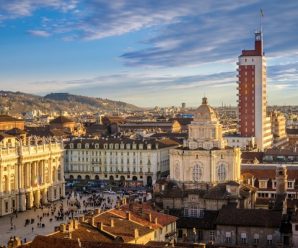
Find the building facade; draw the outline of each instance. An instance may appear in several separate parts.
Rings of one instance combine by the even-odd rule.
[[[285,179],[284,185],[286,186],[285,190],[286,198],[291,199],[298,199],[298,193],[297,189],[298,183],[298,163],[284,164],[277,163],[267,164],[261,163],[263,164],[241,164],[241,170],[243,179],[246,183],[250,184],[254,187],[258,188],[257,197],[257,203],[258,207],[262,207],[267,208],[269,201],[275,199],[277,194],[278,188],[278,184],[279,174],[277,173],[278,169],[282,168],[284,169]]]
[[[240,181],[240,167],[241,153],[240,148],[227,148],[226,143],[222,135],[222,126],[219,121],[216,112],[207,104],[207,98],[204,97],[201,106],[196,111],[195,117],[189,126],[189,135],[183,146],[170,151],[170,179],[182,184],[188,188],[196,188],[200,185],[211,184],[215,184],[228,181]]]
[[[51,140],[41,139],[43,140],[33,140],[29,138],[24,143],[13,136],[2,136],[0,143],[0,176],[1,180],[0,189],[0,216],[5,215],[17,211],[24,211],[33,207],[38,207],[42,204],[45,204],[49,201],[54,201],[59,199],[65,195],[64,184],[63,155],[63,147],[62,143]]]
[[[116,181],[124,185],[130,184],[139,185],[153,185],[157,179],[164,173],[169,172],[169,149],[178,146],[172,143],[168,144],[158,141],[147,141],[118,138],[103,138],[101,139],[97,139],[75,140],[71,141],[66,145],[65,158],[65,177],[68,179],[83,179],[108,180],[112,182]]]
[[[273,138],[273,146],[276,147],[280,147],[287,144],[288,143],[288,139],[286,131],[286,119],[283,113],[275,111],[271,112],[271,123]]]
[[[18,119],[14,117],[7,115],[0,115],[0,130],[3,131],[10,130],[14,128],[17,128],[21,130],[24,130],[24,120],[20,119]]]
[[[242,50],[238,63],[238,100],[239,122],[239,132],[241,136],[248,137],[256,137],[256,142],[257,146],[260,150],[264,150],[272,145],[271,121],[266,112],[267,111],[266,76],[266,59],[263,52],[263,39],[262,32],[255,32],[255,46],[254,50]]]

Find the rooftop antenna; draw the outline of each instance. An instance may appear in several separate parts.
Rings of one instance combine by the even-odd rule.
[[[264,10],[260,9],[260,31],[262,34],[262,20],[264,16],[263,11]]]

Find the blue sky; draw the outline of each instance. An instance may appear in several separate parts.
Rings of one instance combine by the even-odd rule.
[[[64,92],[126,101],[141,106],[160,106],[179,105],[184,101],[189,106],[196,106],[200,104],[202,96],[206,95],[212,105],[236,105],[236,63],[241,50],[253,48],[254,31],[259,27],[259,11],[261,7],[264,13],[263,24],[265,49],[268,69],[268,100],[271,105],[298,104],[298,1],[262,0],[257,1],[213,0],[204,1],[198,0],[114,0],[0,0],[0,85],[2,90],[20,91],[42,95],[53,92]]]

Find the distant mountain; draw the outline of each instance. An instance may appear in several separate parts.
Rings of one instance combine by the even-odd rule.
[[[70,94],[66,93],[52,93],[47,95],[43,97],[31,94],[24,93],[20,92],[0,91],[0,108],[1,112],[7,112],[14,115],[35,110],[49,113],[55,111],[66,111],[70,113],[81,113],[86,111],[99,112],[107,112],[129,110],[133,111],[142,109],[134,105],[119,101],[115,101],[107,99],[75,95]]]

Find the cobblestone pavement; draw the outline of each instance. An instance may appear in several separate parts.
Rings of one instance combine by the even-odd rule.
[[[52,207],[56,206],[56,210],[53,216],[51,212],[51,207],[45,207],[34,210],[35,209],[28,210],[24,212],[18,212],[17,216],[14,214],[0,217],[0,245],[6,245],[9,239],[14,236],[18,237],[24,242],[25,238],[27,242],[33,240],[36,235],[45,235],[53,232],[55,227],[60,225],[62,223],[67,223],[69,217],[64,217],[64,220],[56,220],[55,215],[57,217],[60,206],[63,204],[64,211],[70,210],[72,208],[66,203],[71,200],[66,199],[55,202],[51,204]],[[81,216],[83,210],[91,210],[95,208],[101,208],[105,206],[109,208],[115,207],[117,199],[117,195],[103,194],[102,195],[105,199],[110,198],[112,203],[104,205],[104,203],[99,207],[89,206],[85,208],[83,205],[83,200],[87,201],[88,196],[79,196],[73,197],[70,199],[78,199],[82,206],[80,210],[74,212],[74,217]],[[34,223],[25,226],[26,219],[34,219]],[[37,223],[41,223],[39,227]],[[42,216],[50,214],[48,216]],[[40,222],[40,217],[42,218]]]

